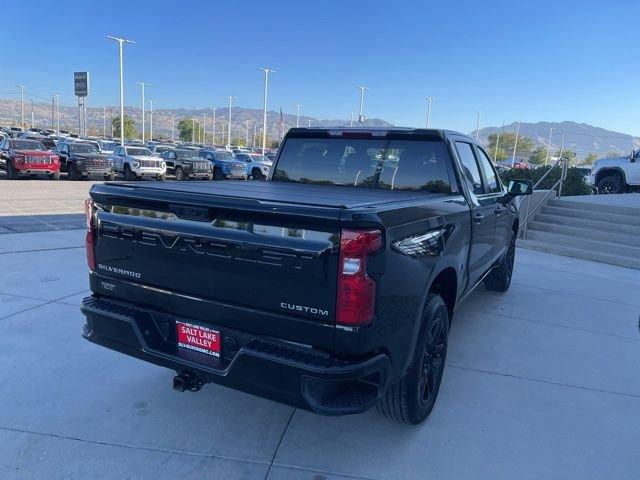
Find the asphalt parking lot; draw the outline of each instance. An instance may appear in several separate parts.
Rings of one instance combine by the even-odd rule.
[[[139,478],[340,479],[357,478],[390,479],[458,478],[537,479],[633,478],[640,467],[637,448],[640,443],[640,338],[638,330],[640,271],[519,249],[514,282],[506,295],[477,290],[456,314],[450,338],[450,351],[441,392],[434,412],[425,424],[417,427],[401,426],[372,412],[350,417],[322,417],[210,384],[197,393],[175,393],[171,388],[172,372],[90,344],[79,337],[83,319],[78,304],[88,293],[82,230],[63,230],[0,234],[0,320],[4,330],[0,340],[0,478]],[[0,182],[3,193],[9,182]]]

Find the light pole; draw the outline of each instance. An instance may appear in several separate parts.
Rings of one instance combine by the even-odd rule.
[[[493,163],[495,164],[497,160],[497,156],[499,148],[499,144],[501,131],[505,130],[504,129],[504,121],[503,119],[502,128],[497,131],[496,145],[495,147]]]
[[[430,126],[430,120],[432,104],[432,97],[426,97],[426,101],[428,102],[427,110],[426,123],[426,128],[429,128]]]
[[[150,141],[153,141],[153,104],[154,100],[148,100],[148,101],[150,105]],[[144,135],[143,137],[143,143],[144,141]]]
[[[364,92],[369,89],[365,86],[359,86],[357,87],[360,91],[360,96],[359,113],[358,122],[362,125],[364,122],[364,116],[363,112],[364,102]]]
[[[245,147],[248,147],[249,145],[249,120],[246,120],[246,132],[245,143]]]
[[[213,138],[211,142],[212,146],[216,144],[216,107],[213,107]]]
[[[136,82],[141,86],[142,92],[142,140],[144,144],[145,138],[145,87],[149,85],[149,86],[152,84],[145,82]]]
[[[24,129],[24,92],[25,86],[23,85],[16,85],[16,87],[20,88],[21,102],[21,120],[20,127]]]
[[[203,113],[203,129],[202,127],[203,135],[203,145],[206,145],[206,122],[207,114],[205,113]]]
[[[268,85],[268,81],[269,73],[276,73],[276,71],[269,68],[269,67],[257,68],[265,73],[264,87],[263,110],[263,116],[262,139],[262,155],[265,155],[266,141],[267,114],[267,107]]]
[[[303,105],[299,104],[296,105],[297,110],[296,119],[296,127],[300,127],[299,126],[300,110]]]
[[[60,133],[60,114],[59,101],[60,95],[56,94],[54,96],[56,100],[55,102],[56,104],[56,124],[57,134],[59,137]]]
[[[354,114],[352,111],[350,114],[350,127],[353,127],[354,115]]]
[[[311,119],[309,119],[308,122],[308,126],[310,129],[311,125]]]
[[[476,113],[477,117],[476,126],[476,141],[478,141],[479,137],[479,133],[480,119],[483,113],[482,111],[477,111]]]
[[[106,138],[106,106],[103,106],[103,138]]]
[[[517,125],[517,127],[515,139],[513,152],[512,159],[512,163],[511,165],[513,169],[513,167],[515,163],[515,158],[517,147],[518,140],[520,127],[520,122],[518,122]]]
[[[227,147],[231,147],[231,121],[232,107],[232,103],[233,99],[235,99],[238,97],[230,96],[225,97],[227,98],[229,102],[228,113],[228,122],[227,143]]]
[[[256,143],[256,124],[254,121],[253,128],[252,143],[252,147],[255,151]]]
[[[552,127],[550,127],[550,131],[549,135],[548,144],[545,161],[544,166],[548,165],[548,161],[550,153],[551,143],[552,133],[554,128]]]
[[[108,36],[105,38],[111,39],[118,42],[119,50],[119,62],[120,84],[120,129],[121,145],[124,146],[124,92],[123,69],[123,43],[129,43],[134,44],[134,41],[122,38],[112,36]]]
[[[192,142],[190,143],[194,144],[195,142],[195,119],[196,118],[192,117]]]
[[[171,140],[173,143],[174,139],[174,134],[175,118],[175,114],[172,114],[171,132]]]

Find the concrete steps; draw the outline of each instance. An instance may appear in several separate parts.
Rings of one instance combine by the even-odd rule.
[[[541,207],[527,227],[526,238],[518,240],[518,246],[578,258],[632,268],[640,269],[640,204],[637,209],[632,207],[605,205],[569,200],[553,199]]]

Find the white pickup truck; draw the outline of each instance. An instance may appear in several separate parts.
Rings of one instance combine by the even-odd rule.
[[[163,182],[166,178],[166,164],[163,159],[152,154],[150,150],[144,147],[130,146],[116,146],[113,154],[110,158],[112,162],[114,171],[123,174],[126,180],[135,180],[139,178],[154,178]]]
[[[640,149],[626,156],[615,158],[605,158],[597,160],[593,165],[590,178],[590,183],[596,190],[598,194],[607,194],[622,193],[629,190],[636,190],[640,189]]]

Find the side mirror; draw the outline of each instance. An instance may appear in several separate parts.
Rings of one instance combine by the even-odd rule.
[[[636,161],[636,153],[633,149],[629,157],[630,162],[633,163]]]
[[[528,180],[510,180],[508,186],[507,193],[512,197],[527,195],[531,195],[533,192],[533,185],[532,181]]]

